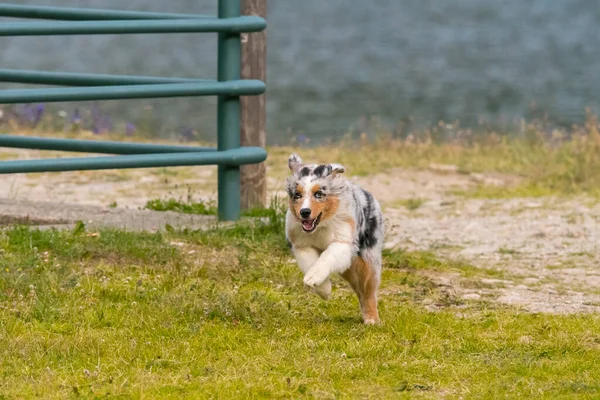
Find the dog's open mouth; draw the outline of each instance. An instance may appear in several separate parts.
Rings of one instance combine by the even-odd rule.
[[[317,218],[313,219],[305,219],[301,221],[303,229],[305,232],[310,233],[314,231],[317,227],[320,221],[322,213],[320,213]]]

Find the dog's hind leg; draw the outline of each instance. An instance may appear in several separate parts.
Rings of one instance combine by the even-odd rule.
[[[306,247],[298,248],[294,247],[293,251],[298,264],[303,273],[306,274],[319,258],[320,254],[317,250],[311,247]],[[315,292],[322,298],[326,300],[330,297],[332,291],[332,287],[330,279],[327,279],[319,285],[314,287]]]
[[[353,261],[351,267],[340,275],[348,282],[358,296],[364,324],[375,324],[379,322],[379,317],[377,305],[377,292],[380,280],[380,267],[376,265],[376,261],[372,262],[358,255]]]

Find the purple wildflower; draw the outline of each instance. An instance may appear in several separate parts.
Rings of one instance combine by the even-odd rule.
[[[81,115],[79,109],[80,108],[75,108],[73,114],[71,118],[71,123],[76,125],[80,125],[82,121]]]
[[[40,103],[35,106],[33,110],[33,116],[32,121],[33,127],[36,127],[40,122],[45,110],[45,105]]]
[[[97,106],[93,105],[91,108],[92,126],[92,132],[95,134],[101,134],[108,131],[111,131],[113,127],[113,122],[109,115],[103,113]]]
[[[197,133],[195,129],[193,128],[187,127],[189,128],[183,128],[180,132],[180,136],[183,142],[184,141],[192,141],[196,135]]]
[[[133,136],[136,131],[136,128],[134,124],[129,122],[129,123],[126,124],[125,130],[126,136]]]
[[[307,136],[305,135],[299,135],[297,138],[297,142],[302,145],[307,144],[309,140]]]

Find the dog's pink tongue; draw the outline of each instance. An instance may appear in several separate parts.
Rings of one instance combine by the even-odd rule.
[[[312,229],[313,223],[314,221],[312,220],[310,221],[304,221],[302,222],[304,229],[308,230]]]

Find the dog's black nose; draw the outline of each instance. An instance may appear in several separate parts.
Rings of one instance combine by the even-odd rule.
[[[302,218],[308,218],[310,216],[311,212],[312,211],[308,208],[303,208],[300,210],[300,214]]]

